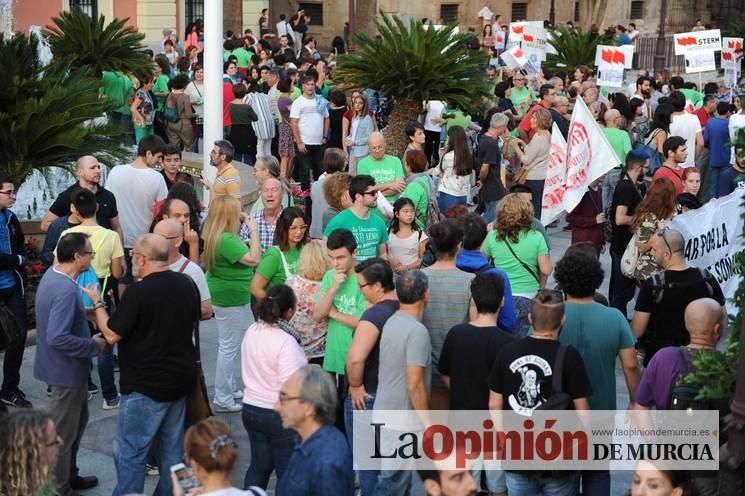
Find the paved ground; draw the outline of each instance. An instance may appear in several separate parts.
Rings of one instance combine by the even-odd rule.
[[[90,413],[90,420],[81,444],[78,462],[82,475],[98,475],[100,482],[98,488],[82,493],[88,496],[110,495],[115,484],[116,478],[112,456],[112,440],[116,427],[117,411],[103,411],[101,395],[97,394],[89,403]],[[33,368],[35,347],[28,347],[23,361],[21,388],[36,408],[45,408],[49,402],[45,392],[45,385],[33,378]],[[248,438],[239,413],[217,415],[229,424],[240,447],[240,463],[234,474],[233,483],[240,488],[250,455]],[[217,331],[213,320],[202,325],[202,354],[208,388],[212,395],[217,349]],[[549,230],[552,242],[552,258],[554,262],[558,260],[569,245],[570,233],[555,228]],[[631,473],[618,472],[612,474],[612,495],[621,494],[630,487]],[[619,407],[628,404],[628,396],[620,368],[617,363],[617,395]],[[609,276],[610,256],[602,255],[601,260],[606,271],[606,280],[601,290],[607,295],[607,280]],[[151,494],[157,482],[157,477],[147,477],[146,482],[146,493]],[[94,382],[99,383],[97,376],[94,372]],[[275,484],[272,479],[271,488]],[[553,280],[548,283],[553,286]]]

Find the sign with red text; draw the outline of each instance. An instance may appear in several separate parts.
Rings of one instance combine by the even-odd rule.
[[[520,44],[523,40],[523,36],[526,26],[543,29],[543,21],[523,21],[521,22],[516,22],[510,23],[506,48],[509,49]]]
[[[566,178],[566,167],[567,143],[554,121],[551,134],[551,145],[547,165],[547,171],[544,186],[540,218],[542,225],[547,225],[559,216],[563,210],[563,200]]]
[[[597,45],[596,52],[595,65],[600,68],[605,65],[628,69],[632,68],[634,45],[615,46]]]
[[[725,71],[728,69],[733,69],[739,72],[740,70],[743,53],[743,38],[725,37],[724,36],[722,44],[722,51],[721,55],[722,67]]]
[[[622,162],[610,145],[599,125],[582,99],[578,97],[573,111],[567,140],[566,179],[563,206],[567,212],[571,212],[579,203],[592,182]]]
[[[500,55],[500,57],[510,69],[514,69],[518,70],[525,66],[528,61],[527,55],[523,49],[518,45],[511,48]]]
[[[719,29],[711,30],[682,33],[676,33],[674,36],[674,51],[675,55],[687,55],[695,53],[720,51],[722,48],[722,41],[721,34]]]
[[[539,67],[542,62],[546,60],[546,49],[547,45],[546,30],[541,27],[525,26],[523,30],[521,46],[526,53],[529,59],[534,65]]]

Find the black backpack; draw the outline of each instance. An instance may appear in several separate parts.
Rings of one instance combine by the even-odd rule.
[[[672,389],[668,409],[673,410],[684,410],[688,411],[697,410],[718,410],[717,406],[707,399],[696,399],[700,393],[700,385],[683,383],[683,378],[692,372],[685,355],[684,347],[678,347],[678,357],[681,370],[681,374]]]
[[[699,281],[687,281],[678,283],[672,282],[666,283],[665,278],[665,271],[661,270],[650,276],[652,280],[652,299],[653,303],[658,304],[663,300],[665,289],[679,288],[698,285]],[[713,298],[714,294],[715,280],[713,275],[708,270],[701,268],[697,268],[702,280],[705,283],[709,297]]]

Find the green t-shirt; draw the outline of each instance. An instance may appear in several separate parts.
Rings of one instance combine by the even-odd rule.
[[[549,251],[544,238],[542,234],[532,229],[521,231],[518,237],[518,243],[507,240],[515,254],[511,253],[504,241],[497,239],[495,230],[489,233],[484,244],[483,251],[487,256],[492,259],[495,266],[506,272],[510,282],[513,295],[533,297],[539,288],[539,284],[535,277],[516,259],[518,258],[529,267],[540,277],[538,262],[538,255],[548,255]]]
[[[334,320],[329,318],[325,354],[323,364],[323,369],[337,374],[344,375],[346,358],[352,339],[353,329]],[[337,311],[350,315],[361,316],[365,308],[365,300],[358,286],[357,275],[355,274],[345,280],[334,297],[333,303]],[[326,272],[322,280],[321,288],[314,301],[318,302],[331,287],[334,275],[336,271],[332,269]]]
[[[519,90],[515,87],[512,88],[509,98],[512,102],[515,107],[517,112],[522,116],[527,112],[535,99],[535,97],[531,89],[527,85],[521,90]],[[524,102],[528,102],[528,105],[523,109],[519,106]]]
[[[466,131],[468,130],[472,122],[471,117],[463,113],[463,111],[459,109],[450,111],[443,115],[444,119],[445,119],[447,128],[458,126],[462,128]]]
[[[155,84],[153,85],[152,92],[156,94],[157,104],[157,111],[164,111],[164,103],[167,96],[157,96],[158,93],[169,93],[169,83],[170,79],[168,75],[161,74],[156,80]]]
[[[703,103],[704,94],[695,90],[684,88],[679,90],[682,94],[683,93],[687,100],[691,101],[695,108],[697,109],[701,107]]]
[[[269,281],[266,289],[285,282],[286,276],[280,255],[280,250],[278,246],[272,246],[263,256],[255,272],[259,274]],[[290,249],[284,253],[289,272],[293,275],[297,275],[297,264],[301,251],[298,247]]]
[[[254,52],[249,51],[242,47],[238,47],[231,52],[231,55],[234,55],[237,59],[237,68],[247,69],[250,65],[251,59],[254,55]]]
[[[253,275],[253,268],[242,264],[238,261],[250,250],[236,234],[224,232],[221,236],[217,248],[214,266],[207,272],[206,277],[213,304],[220,307],[230,307],[246,305],[250,302],[250,286]]]
[[[301,96],[302,92],[302,90],[296,86],[293,86],[290,95],[291,100],[294,101]]]
[[[109,100],[120,106],[113,110],[124,115],[131,115],[130,100],[133,95],[133,84],[131,79],[125,75],[119,72],[104,71],[102,75],[103,86],[102,87],[102,94]]]
[[[589,377],[593,393],[588,399],[592,410],[615,410],[617,406],[615,366],[619,350],[633,347],[635,343],[628,321],[618,310],[596,303],[587,304],[565,303],[565,319],[559,339],[561,343],[575,347],[583,358],[586,370],[591,371]]]
[[[367,219],[361,219],[357,217],[351,209],[345,209],[330,220],[324,232],[324,236],[327,237],[336,229],[343,228],[350,230],[354,236],[357,242],[357,261],[360,262],[378,256],[379,249],[379,245],[387,243],[388,239],[388,235],[385,223],[381,218],[371,213]]]
[[[617,165],[618,166],[624,163],[628,153],[632,148],[629,133],[624,130],[613,128],[603,128],[602,130],[610,145],[616,153],[620,161]]]
[[[405,176],[401,160],[395,156],[386,154],[381,161],[375,160],[370,154],[358,163],[358,175],[369,175],[374,178],[378,186],[387,183],[392,182],[398,178],[404,178]],[[385,195],[388,200],[392,203],[401,196],[399,194],[394,194],[390,195]]]
[[[401,196],[412,200],[415,206],[416,210],[415,220],[420,231],[424,231],[428,226],[426,225],[427,217],[427,212],[429,200],[429,186],[425,183],[429,179],[426,177],[420,177],[408,184]]]

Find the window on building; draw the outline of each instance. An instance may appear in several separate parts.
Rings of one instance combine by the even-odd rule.
[[[454,23],[458,23],[458,4],[440,4],[440,16],[446,24]]]
[[[88,15],[93,19],[98,19],[98,4],[97,0],[70,0],[70,9],[76,8],[81,10]]]
[[[513,22],[521,20],[527,20],[528,16],[528,3],[512,3],[511,19]]]
[[[187,26],[192,23],[198,20],[204,20],[204,0],[185,0],[185,22]]]
[[[644,16],[644,0],[632,0],[631,2],[630,19],[642,19]]]
[[[298,8],[304,9],[305,15],[311,17],[310,26],[323,26],[324,22],[323,9],[323,3],[299,3]]]
[[[580,5],[578,0],[574,5],[574,22],[576,23],[580,21]]]

